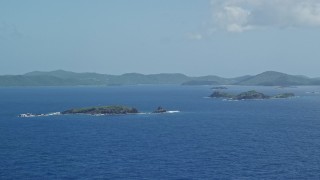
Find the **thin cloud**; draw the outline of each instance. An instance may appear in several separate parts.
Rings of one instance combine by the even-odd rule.
[[[269,27],[320,27],[320,0],[248,0],[212,0],[211,3],[212,8],[213,28],[223,30],[230,32],[241,32],[258,28]]]

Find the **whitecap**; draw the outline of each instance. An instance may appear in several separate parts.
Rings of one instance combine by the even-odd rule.
[[[46,114],[46,116],[50,116],[61,115],[61,113],[59,112],[52,112],[54,113],[50,113]]]
[[[168,111],[165,113],[179,113],[181,111],[176,110],[174,111]]]

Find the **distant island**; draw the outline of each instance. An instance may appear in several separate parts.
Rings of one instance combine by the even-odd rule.
[[[151,84],[170,84],[190,86],[195,85],[213,85],[217,86],[222,85],[232,85],[255,86],[275,86],[284,87],[308,85],[320,85],[320,78],[311,78],[299,75],[290,75],[273,71],[269,71],[253,76],[249,75],[233,78],[225,78],[213,75],[196,77],[187,76],[183,74],[176,73],[168,74],[170,73],[153,74],[147,75],[136,73],[129,73],[121,75],[113,75],[93,73],[78,73],[61,70],[54,71],[46,72],[36,71],[20,75],[0,75],[0,87],[27,86],[103,86],[126,85]]]
[[[222,98],[234,100],[247,100],[252,99],[250,100],[259,99],[268,99],[275,98],[273,99],[288,98],[293,97],[296,95],[292,93],[284,93],[273,96],[269,96],[264,94],[260,92],[254,91],[256,90],[250,90],[252,91],[243,92],[237,95],[233,95],[225,92],[218,91],[214,91],[209,97],[214,98]]]
[[[75,108],[67,110],[61,112],[57,112],[44,114],[38,114],[28,113],[20,114],[17,116],[23,118],[36,117],[46,116],[65,115],[75,115],[79,114],[92,115],[117,115],[134,114],[138,114],[139,112],[136,108],[132,107],[125,106],[119,105],[114,105],[112,106],[101,106],[91,107]],[[181,112],[179,111],[168,111],[160,106],[157,109],[152,112],[153,114],[166,113],[170,113]]]
[[[60,113],[64,115],[67,114],[81,114],[98,115],[105,115],[128,114],[135,114],[140,112],[136,109],[136,108],[124,106],[100,106],[98,107],[94,107],[80,108],[70,109],[62,112]]]
[[[155,113],[164,113],[168,111],[160,106],[154,111],[152,112]]]
[[[217,86],[215,87],[210,88],[212,89],[219,90],[224,90],[229,88],[222,86]]]

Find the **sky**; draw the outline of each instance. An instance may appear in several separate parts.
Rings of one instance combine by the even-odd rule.
[[[271,70],[298,75],[306,75],[310,77],[320,77],[320,0],[164,0],[160,1],[152,0],[30,0],[0,0],[0,74],[21,74],[36,70],[43,71],[48,71],[60,69],[77,72],[94,72],[108,74],[120,74],[134,72],[146,74],[163,73],[182,73],[193,76],[208,75],[217,75],[225,77],[234,77],[248,74],[252,75]]]

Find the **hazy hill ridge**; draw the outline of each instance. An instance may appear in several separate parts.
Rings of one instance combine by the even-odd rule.
[[[273,71],[269,71],[253,76],[244,76],[233,78],[225,78],[212,75],[196,77],[192,77],[177,73],[166,73],[145,75],[137,73],[129,73],[121,75],[113,75],[93,73],[78,73],[61,70],[54,71],[46,72],[36,71],[20,75],[4,75],[0,76],[0,86],[77,86],[100,85],[125,85],[148,84],[171,84],[194,85],[246,85],[280,86],[303,85],[320,85],[320,78],[311,78],[304,76],[290,75],[283,73]]]

